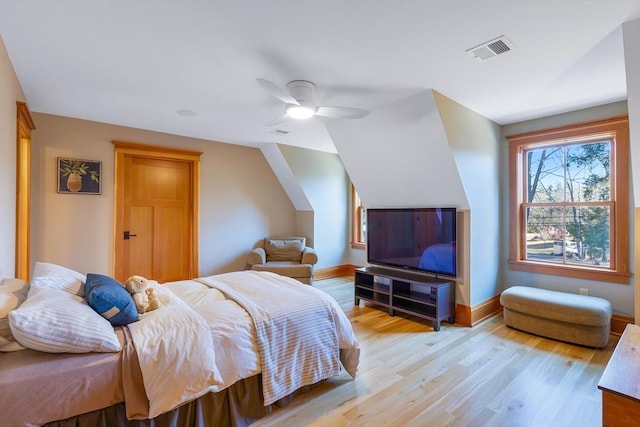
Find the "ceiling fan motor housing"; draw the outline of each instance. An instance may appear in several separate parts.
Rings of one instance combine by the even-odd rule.
[[[281,122],[284,118],[289,117],[295,119],[302,120],[310,118],[316,115],[323,117],[335,119],[356,119],[361,118],[367,115],[368,111],[359,108],[336,106],[322,106],[318,107],[314,99],[314,90],[316,86],[312,82],[305,80],[296,80],[290,81],[287,85],[288,93],[281,89],[274,83],[265,79],[257,78],[258,83],[270,94],[284,103],[285,110],[285,114],[265,124],[267,126],[272,126]]]
[[[302,106],[315,109],[316,105],[313,97],[313,93],[315,86],[312,82],[304,80],[295,80],[288,83],[287,86],[292,97]]]

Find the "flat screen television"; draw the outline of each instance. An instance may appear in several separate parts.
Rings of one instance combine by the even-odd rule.
[[[367,260],[369,264],[392,267],[428,273],[435,275],[457,276],[456,226],[456,208],[372,208],[367,210]]]

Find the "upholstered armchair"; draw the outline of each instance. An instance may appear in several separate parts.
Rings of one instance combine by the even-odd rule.
[[[306,237],[275,237],[273,238],[265,238],[264,241],[249,254],[248,263],[252,270],[263,271],[267,271],[294,278],[305,284],[313,284],[313,274],[314,266],[318,260],[316,252],[313,248],[306,246]]]

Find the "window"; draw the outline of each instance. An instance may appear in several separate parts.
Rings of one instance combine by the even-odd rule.
[[[508,136],[510,148],[510,263],[512,268],[542,273],[621,283],[629,283],[628,190],[628,120],[625,116],[516,135]]]
[[[352,240],[351,238],[352,248],[364,249],[366,244],[366,209],[363,205],[357,192],[352,184],[351,198],[352,226]]]

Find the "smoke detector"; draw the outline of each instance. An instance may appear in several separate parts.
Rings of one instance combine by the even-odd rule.
[[[513,50],[515,47],[511,41],[504,36],[502,36],[467,50],[466,52],[470,54],[473,58],[479,61],[484,61],[496,56]]]

